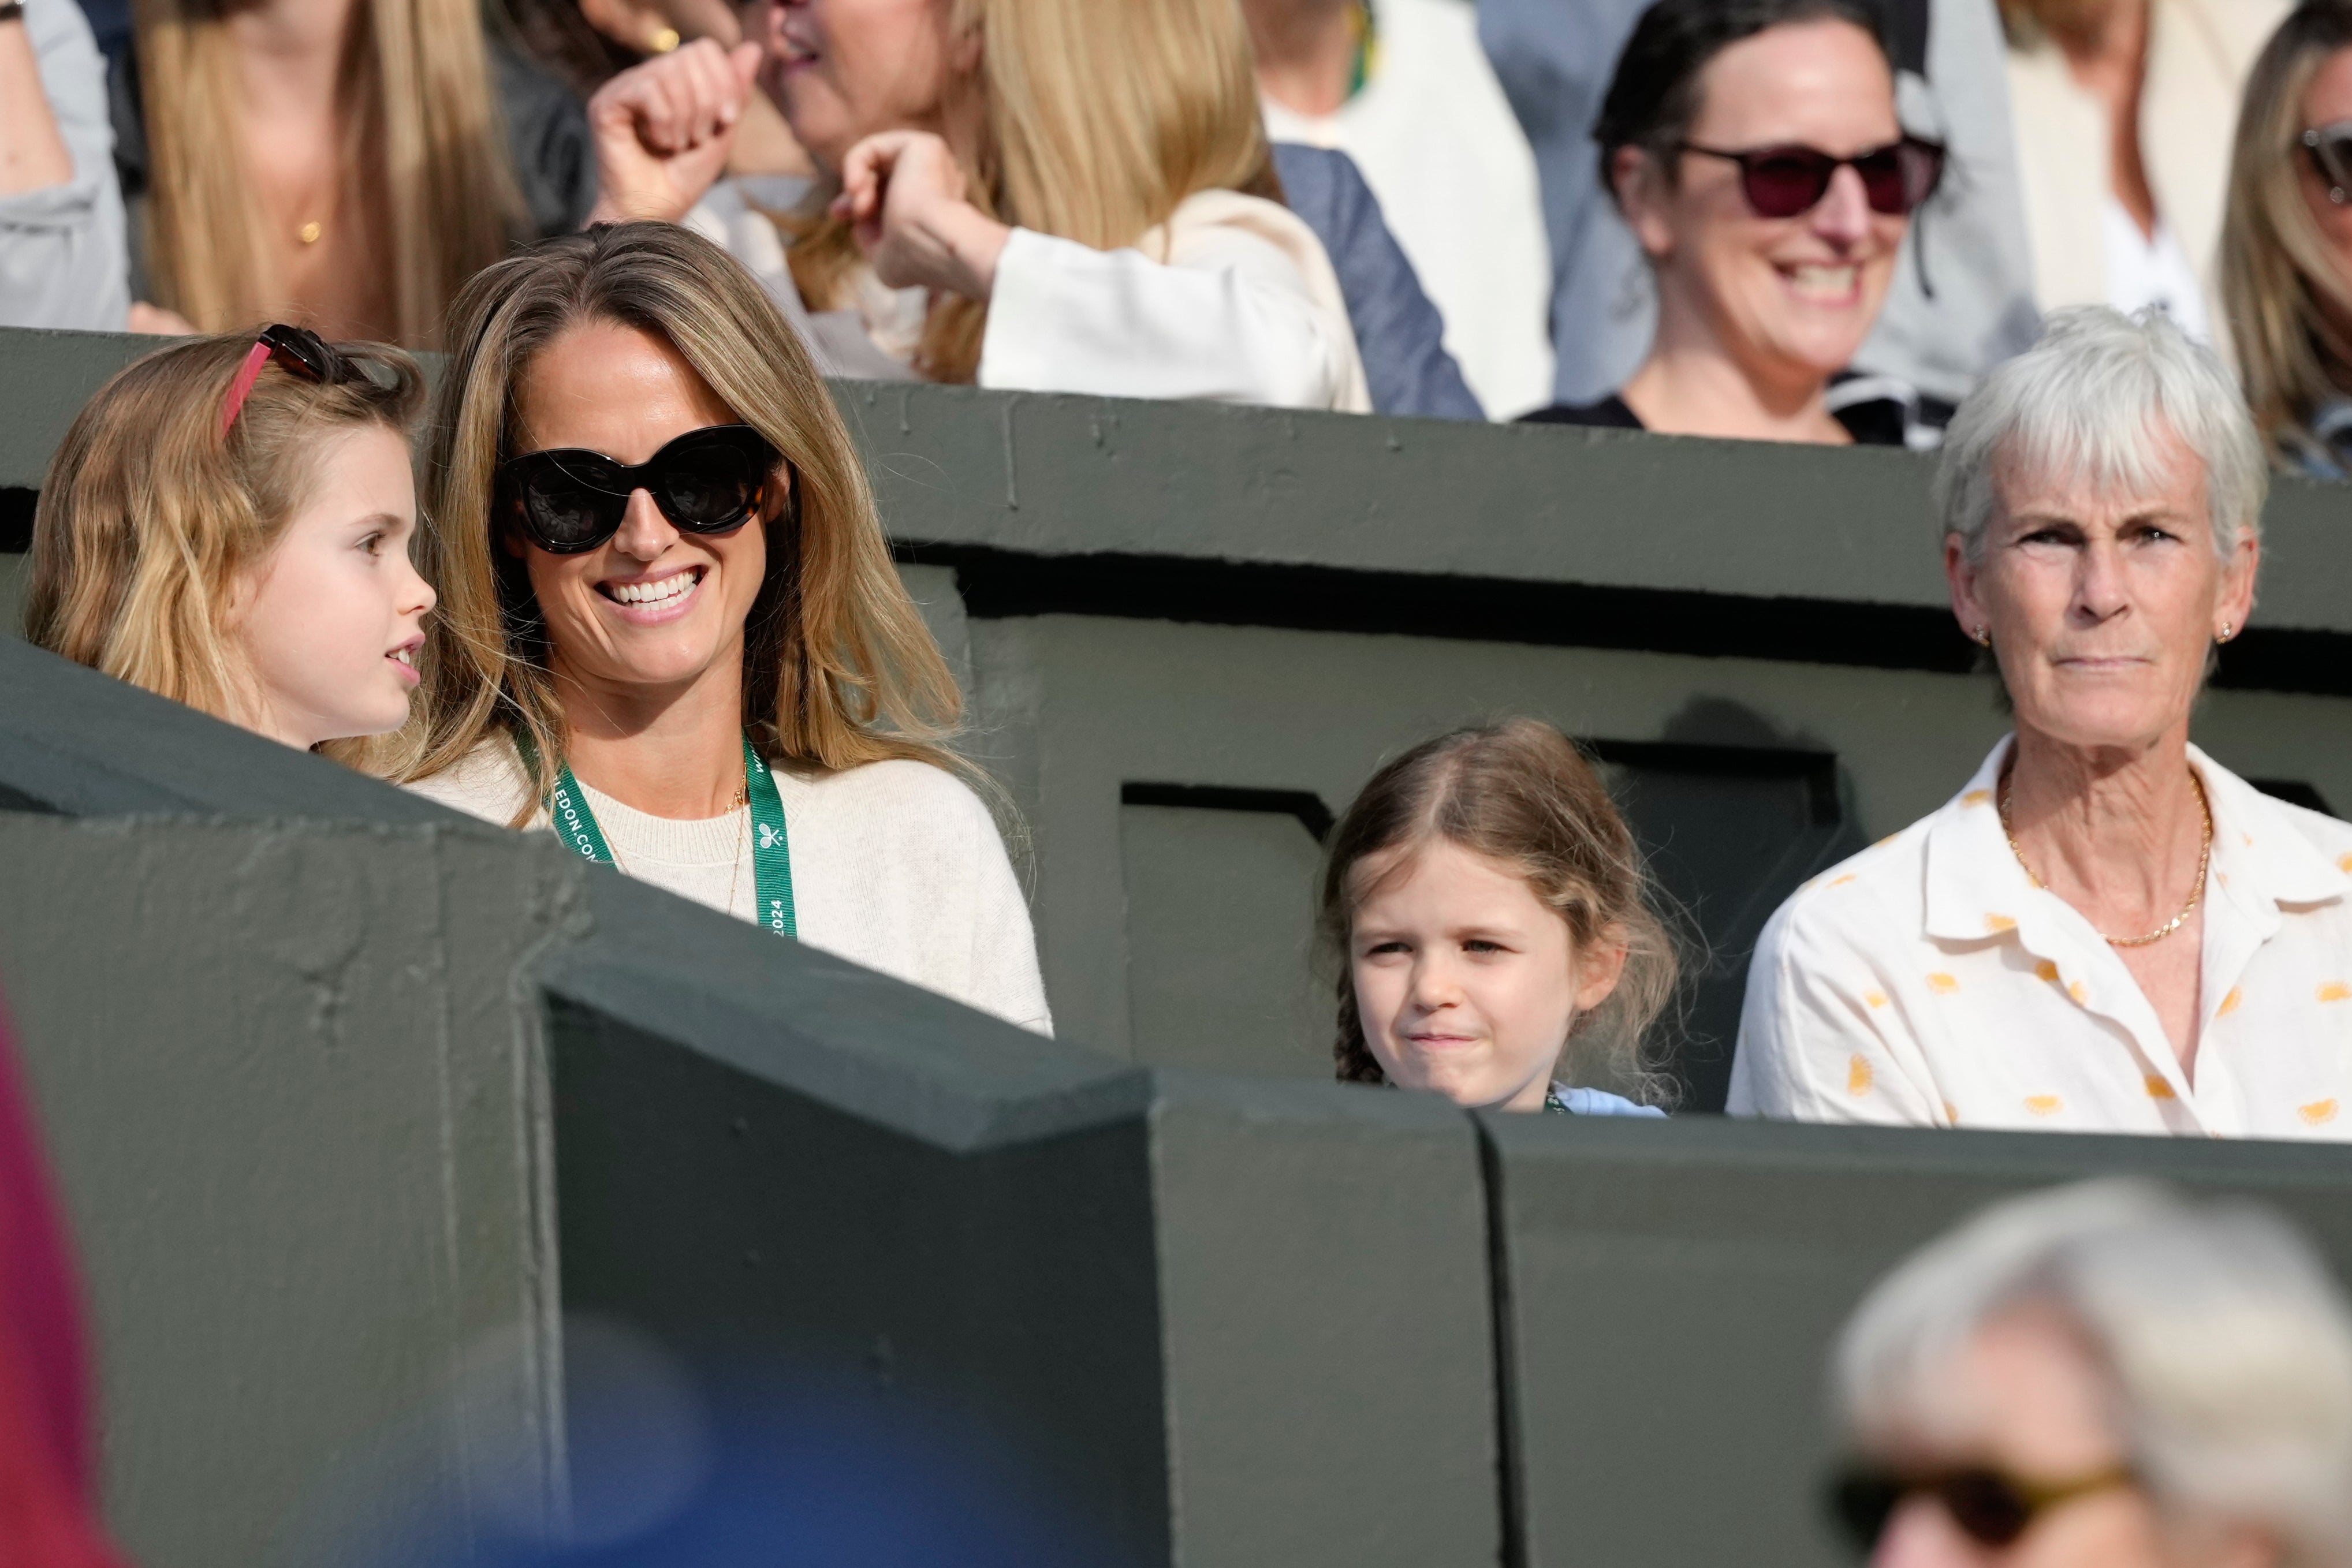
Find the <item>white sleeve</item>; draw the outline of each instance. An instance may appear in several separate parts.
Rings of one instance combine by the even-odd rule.
[[[1801,890],[1778,911],[1759,942],[1747,984],[1727,1109],[1728,1114],[1801,1122],[1944,1127],[1949,1121],[1903,1028],[1906,998],[1890,976],[1882,975],[1859,946],[1842,941],[1836,925],[1804,906]]]
[[[1024,229],[1014,229],[998,261],[978,375],[982,387],[1157,399],[1200,399],[1301,408],[1349,408],[1363,374],[1343,307],[1336,322],[1293,257],[1263,234],[1221,222],[1180,230],[1165,265],[1133,248],[1108,252]]]

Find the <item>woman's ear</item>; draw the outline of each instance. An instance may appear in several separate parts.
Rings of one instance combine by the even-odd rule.
[[[1574,952],[1576,988],[1575,1008],[1579,1015],[1590,1012],[1608,999],[1622,980],[1631,951],[1622,928],[1612,926],[1595,942]]]
[[[1673,250],[1674,237],[1666,209],[1670,194],[1664,171],[1647,151],[1630,145],[1615,149],[1611,164],[1612,183],[1618,208],[1646,254],[1654,260],[1664,260]]]

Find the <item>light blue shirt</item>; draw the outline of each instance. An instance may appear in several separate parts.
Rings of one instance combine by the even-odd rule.
[[[1551,1087],[1551,1096],[1571,1114],[1642,1117],[1664,1119],[1667,1113],[1658,1107],[1641,1104],[1612,1092],[1587,1087],[1574,1087],[1556,1082]]]

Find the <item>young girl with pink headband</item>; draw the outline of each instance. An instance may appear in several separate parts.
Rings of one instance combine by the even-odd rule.
[[[26,635],[47,649],[301,749],[327,748],[356,764],[365,738],[398,729],[406,719],[433,591],[412,567],[407,548],[418,518],[408,436],[422,401],[422,375],[408,355],[377,345],[330,345],[301,328],[273,326],[258,333],[190,339],[145,358],[113,377],[82,410],[54,456],[36,511]]]

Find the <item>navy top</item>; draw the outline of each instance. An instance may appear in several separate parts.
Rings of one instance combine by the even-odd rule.
[[[1382,414],[1483,420],[1486,415],[1443,342],[1444,319],[1425,293],[1356,165],[1344,152],[1276,141],[1272,151],[1289,208],[1317,235],[1332,262],[1352,324],[1375,411]]]

